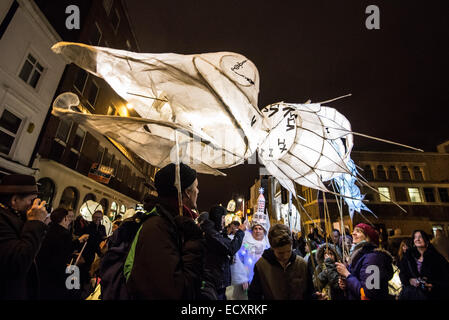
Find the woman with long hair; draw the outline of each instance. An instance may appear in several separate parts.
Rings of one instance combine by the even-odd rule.
[[[446,260],[433,246],[430,242],[429,236],[423,230],[415,230],[412,234],[413,245],[405,254],[400,263],[400,278],[404,287],[401,294],[400,299],[405,300],[417,300],[440,299],[445,299],[448,297],[449,283],[449,264]]]

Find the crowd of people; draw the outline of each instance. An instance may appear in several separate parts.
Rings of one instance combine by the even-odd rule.
[[[143,210],[129,217],[120,217],[114,222],[112,235],[108,236],[102,223],[103,211],[100,205],[89,210],[93,221],[88,221],[80,215],[74,220],[74,212],[60,207],[47,214],[45,201],[40,201],[35,177],[24,175],[10,175],[3,178],[0,184],[0,266],[3,272],[0,278],[0,300],[71,300],[90,299],[96,292],[96,298],[106,300],[147,300],[151,299],[226,300],[428,300],[449,298],[449,269],[447,239],[440,231],[432,242],[424,230],[415,230],[408,241],[403,241],[395,252],[390,252],[375,226],[363,223],[356,225],[352,233],[334,230],[329,234],[321,234],[317,227],[308,235],[294,234],[284,224],[275,224],[270,227],[268,218],[225,224],[226,209],[216,205],[208,211],[197,214],[197,203],[199,184],[195,170],[181,163],[180,171],[181,206],[178,200],[178,190],[175,186],[175,164],[170,164],[158,171],[155,178],[158,197],[147,196]],[[395,273],[399,273],[400,290],[391,291],[391,282]],[[69,272],[69,266],[75,266],[75,273]]]

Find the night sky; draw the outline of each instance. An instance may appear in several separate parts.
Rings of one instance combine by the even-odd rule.
[[[255,1],[251,0],[201,1],[154,1],[126,0],[130,17],[142,52],[160,53],[171,52],[185,54],[230,51],[242,54],[254,62],[260,73],[259,108],[274,102],[283,101],[295,103],[311,100],[317,102],[350,93],[352,97],[329,104],[347,117],[355,131],[411,145],[429,151],[436,151],[436,145],[448,139],[449,73],[449,1],[366,1],[356,0],[334,1]],[[249,188],[259,174],[257,165],[242,165],[226,171],[228,178],[200,175],[199,210],[205,210],[217,201],[227,202],[233,193],[245,193],[249,198]],[[368,16],[364,10],[372,3],[380,8],[380,30],[368,30],[364,24]],[[397,147],[356,137],[354,150],[397,150]]]

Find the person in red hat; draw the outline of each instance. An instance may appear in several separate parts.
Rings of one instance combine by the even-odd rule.
[[[36,266],[34,262],[46,233],[47,225],[43,222],[47,216],[46,203],[38,198],[38,188],[34,177],[29,175],[13,174],[3,177],[0,186],[0,269],[2,273],[0,277],[0,300],[15,300],[34,299],[38,298],[38,278]]]
[[[392,268],[393,259],[391,255],[388,251],[378,248],[379,238],[378,232],[371,226],[360,222],[354,229],[352,234],[353,238],[353,244],[350,251],[350,255],[349,266],[347,267],[342,263],[336,262],[337,271],[342,278],[340,281],[340,286],[346,293],[348,300],[388,300],[392,299],[388,292],[388,282],[393,276],[393,266]]]

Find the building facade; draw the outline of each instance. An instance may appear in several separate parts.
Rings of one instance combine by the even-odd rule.
[[[65,60],[51,51],[51,47],[56,41],[61,41],[60,37],[34,2],[29,0],[2,0],[0,4],[0,177],[6,174],[16,173],[33,175],[37,172],[32,166],[33,152],[50,106],[66,64]]]
[[[127,208],[135,208],[137,204],[143,202],[145,194],[155,192],[152,183],[156,169],[115,141],[93,132],[88,132],[83,126],[71,121],[63,121],[48,113],[44,132],[36,149],[35,167],[39,168],[38,178],[45,193],[45,199],[54,207],[63,206],[78,211],[82,203],[88,200],[94,200],[101,203],[107,215],[112,219],[119,213],[123,213]],[[65,41],[74,41],[94,45],[138,52],[139,48],[130,23],[124,0],[64,1],[53,2],[36,0],[39,6]],[[69,64],[66,69],[59,85],[57,93],[74,92],[80,99],[79,111],[92,114],[131,116],[138,116],[115,91],[103,80],[90,74],[73,64]],[[65,11],[68,6],[76,6],[80,15],[80,29],[67,29],[65,21],[69,16]]]
[[[362,222],[368,222],[379,225],[391,232],[399,228],[403,234],[409,234],[416,229],[421,229],[432,234],[438,228],[449,234],[449,153],[439,152],[370,152],[352,151],[352,158],[359,168],[359,173],[366,179],[369,186],[361,187],[362,194],[365,194],[365,203],[373,214],[362,210],[362,214],[355,213],[352,222],[349,216],[347,206],[342,202],[344,226],[351,230],[353,225]],[[325,204],[328,208],[334,228],[340,229],[340,211],[335,196],[327,194],[324,199],[322,193],[312,189],[302,187],[302,195],[306,200],[303,205],[315,222],[319,223],[324,227],[324,220]],[[398,205],[405,210],[401,210]]]
[[[430,234],[441,228],[445,234],[449,234],[449,153],[442,146],[437,149],[442,152],[373,152],[352,151],[351,157],[359,168],[359,173],[366,179],[367,185],[361,186],[361,192],[365,195],[364,202],[373,213],[362,211],[360,215],[356,211],[352,221],[349,215],[348,207],[341,198],[336,198],[335,195],[298,185],[296,186],[300,198],[299,205],[295,199],[290,200],[290,195],[279,183],[276,179],[270,176],[261,176],[261,180],[257,180],[251,188],[251,198],[248,205],[254,206],[257,198],[256,192],[264,178],[268,186],[266,198],[271,223],[283,223],[289,226],[292,230],[297,231],[303,226],[307,235],[315,227],[325,231],[325,217],[327,213],[330,221],[329,228],[335,228],[341,230],[341,222],[343,222],[344,228],[352,232],[353,226],[361,222],[368,222],[382,228],[391,234],[399,229],[403,235],[411,234],[414,229],[422,229]]]

